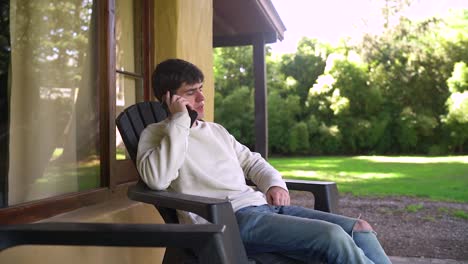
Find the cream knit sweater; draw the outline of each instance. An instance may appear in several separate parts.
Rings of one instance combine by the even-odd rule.
[[[215,123],[198,121],[197,125],[189,128],[190,118],[186,112],[180,112],[159,123],[149,125],[141,134],[138,147],[137,158],[137,168],[143,180],[150,188],[158,190],[168,190],[182,193],[230,200],[235,211],[248,206],[262,205],[267,203],[264,194],[271,186],[278,186],[288,190],[279,172],[266,162],[258,153],[252,152],[245,146],[241,144],[220,125]],[[246,184],[245,178],[251,179],[261,192],[256,191]]]

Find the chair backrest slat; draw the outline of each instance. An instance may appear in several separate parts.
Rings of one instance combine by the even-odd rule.
[[[139,138],[141,133],[145,128],[148,124],[145,123],[145,121],[141,115],[139,110],[137,106],[136,105],[129,107],[126,111],[127,116],[128,116],[134,131],[137,136],[138,140]]]
[[[139,138],[141,133],[148,125],[162,121],[167,117],[167,113],[159,102],[140,102],[125,109],[115,120],[123,141],[132,160],[135,162]]]
[[[154,123],[158,122],[157,121],[152,109],[151,104],[150,102],[145,102],[141,104],[138,104],[138,107],[140,112],[141,118],[142,118],[145,125],[145,127],[150,124]]]
[[[154,103],[150,105],[153,111],[153,113],[157,122],[159,122],[167,118],[167,113],[162,104],[161,103],[155,104]]]
[[[121,135],[123,141],[132,160],[135,161],[139,137],[136,133],[134,129],[130,120],[129,116],[125,112],[120,115],[119,114],[117,125]]]

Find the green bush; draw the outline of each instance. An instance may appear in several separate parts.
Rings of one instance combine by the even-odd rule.
[[[307,124],[304,122],[300,122],[296,124],[295,124],[291,130],[291,132],[289,138],[289,151],[293,154],[307,154],[309,150],[310,146],[309,141],[309,134]]]

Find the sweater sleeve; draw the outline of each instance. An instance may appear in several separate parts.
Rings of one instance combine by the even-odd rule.
[[[231,139],[232,144],[237,156],[239,163],[243,170],[245,177],[253,181],[262,193],[266,193],[268,189],[274,186],[280,187],[288,191],[288,189],[285,182],[282,178],[281,174],[272,166],[258,153],[250,151],[250,149],[244,145],[240,143],[231,135],[226,131],[229,135]]]
[[[136,165],[142,179],[150,188],[158,190],[163,190],[168,188],[172,181],[178,177],[178,172],[184,161],[187,150],[190,118],[187,113],[177,113],[170,118],[158,123],[148,126],[141,134],[138,146]]]

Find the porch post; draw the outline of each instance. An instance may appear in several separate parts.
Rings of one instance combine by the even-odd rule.
[[[253,51],[254,71],[255,93],[254,97],[255,123],[255,151],[261,154],[266,160],[268,157],[268,126],[267,103],[266,71],[265,50],[265,39],[262,33],[254,36],[253,41]]]

